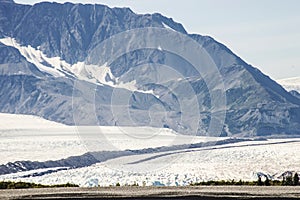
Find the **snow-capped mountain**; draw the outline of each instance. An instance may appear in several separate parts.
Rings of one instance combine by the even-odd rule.
[[[160,14],[152,14],[140,15],[133,12],[128,8],[112,8],[102,5],[89,5],[66,3],[62,4],[45,2],[32,5],[23,5],[1,0],[0,5],[0,83],[0,112],[28,114],[38,115],[44,118],[70,125],[139,126],[167,127],[184,134],[212,135],[245,135],[300,134],[300,99],[285,91],[282,87],[234,54],[226,47],[210,37],[187,33],[182,25]],[[92,53],[108,54],[111,49],[106,47],[99,52],[94,50],[102,42],[125,31],[150,27],[163,29],[179,33],[193,40],[203,47],[215,65],[220,76],[216,75],[210,68],[201,75],[189,62],[164,49],[164,46],[158,44],[155,48],[138,49],[122,55],[109,64],[90,59]],[[117,45],[131,43],[137,40],[142,44],[146,42],[134,34]],[[185,49],[183,38],[175,38],[177,46],[172,47],[177,50]],[[212,99],[224,99],[224,105],[217,107]],[[165,75],[171,72],[180,75],[169,77]],[[158,66],[170,66],[163,72]],[[205,59],[200,53],[197,59]],[[223,92],[225,98],[221,98]],[[212,122],[215,126],[211,128]]]

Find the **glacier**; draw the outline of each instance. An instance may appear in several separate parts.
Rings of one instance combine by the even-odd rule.
[[[299,154],[294,150],[300,148],[300,138],[287,138],[247,140],[241,140],[237,143],[235,139],[228,143],[222,143],[231,138],[189,136],[185,136],[168,129],[160,129],[149,127],[94,127],[95,131],[101,129],[105,132],[105,136],[98,136],[103,140],[109,141],[110,146],[103,144],[102,149],[107,151],[118,150],[120,153],[129,149],[134,150],[149,148],[148,152],[114,157],[105,161],[95,163],[89,166],[77,167],[60,166],[26,170],[28,160],[41,162],[42,166],[47,161],[55,162],[57,160],[76,156],[80,157],[89,150],[77,132],[79,127],[69,126],[45,120],[35,116],[26,115],[0,114],[0,121],[9,124],[13,122],[14,126],[8,127],[0,127],[1,147],[0,155],[1,159],[0,168],[4,165],[17,166],[24,170],[13,173],[1,173],[0,180],[22,181],[46,184],[63,184],[69,182],[85,187],[107,186],[119,184],[124,185],[131,185],[135,183],[149,186],[185,186],[199,181],[220,180],[243,180],[256,181],[258,174],[264,174],[275,180],[281,180],[281,176],[288,171],[300,172]],[[210,146],[191,146],[200,142],[218,144]],[[163,148],[172,147],[164,151],[156,151]],[[85,129],[90,130],[91,126]],[[22,126],[26,122],[27,126]],[[179,146],[187,144],[187,146]]]

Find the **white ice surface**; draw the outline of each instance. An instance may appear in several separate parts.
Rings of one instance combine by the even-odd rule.
[[[30,115],[11,114],[5,113],[0,113],[0,131],[6,130],[29,129],[43,129],[56,128],[60,128],[67,127],[67,126],[62,124],[47,120],[44,119],[36,116]]]
[[[71,156],[72,155],[80,155],[86,152],[86,150],[75,130],[74,127],[70,127],[62,124],[46,120],[37,116],[0,113],[0,164],[5,164],[9,162],[20,161],[24,160],[41,161],[52,159],[59,159]]]
[[[0,176],[0,180],[16,180],[33,182],[45,184],[57,184],[69,182],[78,184],[82,186],[102,186],[115,185],[118,181],[121,185],[137,183],[142,186],[144,181],[147,185],[187,185],[193,182],[208,180],[256,180],[256,174],[260,172],[278,177],[282,173],[286,171],[300,171],[300,155],[297,151],[300,147],[300,139],[271,139],[267,141],[250,141],[216,146],[174,151],[125,156],[113,159],[87,167],[62,171],[35,177],[19,178],[25,174],[29,174],[35,171],[17,173]],[[5,122],[5,116],[17,126],[21,127],[11,118],[29,117],[18,122],[37,120],[41,123],[49,124],[48,129],[40,129],[32,126],[39,123],[34,123],[27,129],[0,129],[0,158],[2,164],[19,160],[55,160],[75,155],[80,155],[91,149],[85,145],[85,133],[93,134],[100,133],[95,138],[111,145],[103,145],[103,150],[113,150],[140,149],[154,147],[167,146],[205,141],[217,141],[225,138],[213,138],[182,136],[168,129],[161,129],[145,127],[70,127],[53,123],[36,117],[3,114],[0,119]]]
[[[11,180],[32,181],[38,183],[49,184],[53,184],[70,182],[78,184],[82,186],[105,186],[114,185],[119,182],[121,185],[137,183],[142,186],[144,181],[148,185],[187,185],[191,183],[206,180],[240,180],[257,180],[256,173],[261,172],[267,174],[278,176],[285,171],[300,171],[300,157],[296,150],[300,148],[300,139],[291,139],[285,140],[276,139],[268,141],[269,145],[251,146],[243,146],[251,144],[263,144],[266,142],[250,142],[227,145],[227,149],[222,146],[212,149],[210,147],[195,149],[191,152],[179,153],[160,157],[137,164],[130,164],[134,161],[139,161],[154,156],[155,154],[132,156],[119,158],[111,160],[88,167],[53,173],[39,177],[25,178],[16,178],[17,174],[1,176],[0,178],[7,180]],[[291,141],[284,144],[279,143],[284,141]],[[278,144],[269,144],[271,142]]]
[[[140,127],[76,127],[68,126],[53,122],[34,116],[26,115],[0,114],[0,164],[5,164],[9,162],[28,160],[35,161],[39,161],[56,160],[82,154],[91,151],[119,151],[129,149],[131,150],[183,144],[222,140],[223,138],[194,137],[181,135],[169,129],[162,128]],[[97,148],[92,145],[96,142]]]

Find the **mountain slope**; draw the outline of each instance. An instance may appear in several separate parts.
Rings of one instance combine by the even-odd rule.
[[[67,124],[88,125],[150,126],[159,127],[169,127],[181,133],[187,134],[210,135],[242,135],[246,136],[284,134],[300,134],[300,100],[286,91],[274,81],[246,63],[240,58],[232,53],[228,48],[209,37],[187,33],[181,25],[159,14],[138,15],[127,8],[111,8],[101,5],[94,5],[46,3],[39,3],[32,6],[0,2],[0,23],[1,85],[7,85],[0,89],[0,112],[34,114],[49,119]],[[220,89],[226,94],[226,107],[216,108],[211,98],[219,94],[220,90],[216,74],[211,71],[201,74],[187,61],[161,48],[136,50],[122,55],[107,66],[101,65],[97,62],[86,63],[89,56],[102,41],[124,31],[149,27],[154,27],[177,31],[193,39],[205,49],[215,64],[223,80],[224,88]],[[221,126],[221,132],[210,130],[210,124],[216,120],[216,126]],[[180,74],[171,78],[167,76],[171,71]],[[169,66],[169,71],[161,71],[160,66]],[[115,94],[122,95],[117,100],[113,98]],[[226,114],[225,122],[222,121],[222,114]],[[206,80],[211,80],[212,85],[208,84]],[[184,44],[180,39],[177,44]],[[186,105],[184,110],[182,105]]]

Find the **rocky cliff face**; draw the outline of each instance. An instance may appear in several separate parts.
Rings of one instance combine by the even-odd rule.
[[[239,135],[248,136],[282,134],[300,134],[300,100],[286,91],[279,85],[256,69],[246,63],[227,48],[210,37],[187,33],[181,24],[159,14],[138,15],[127,8],[111,8],[101,5],[94,5],[46,3],[39,3],[32,6],[17,4],[1,0],[0,5],[0,112],[35,114],[51,120],[67,124],[90,125],[145,126],[168,127],[185,134],[216,135]],[[161,47],[140,49],[125,53],[106,66],[88,58],[101,42],[125,31],[153,27],[175,31],[197,42],[207,53],[216,66],[219,76],[212,71],[201,73],[186,60]],[[223,92],[225,96],[225,107],[215,107],[214,101]],[[179,39],[173,49],[185,49],[184,42]],[[209,129],[213,121],[219,129]],[[132,36],[132,40],[136,39],[143,43],[143,39]],[[99,54],[111,51],[107,47]],[[124,46],[129,41],[124,38]],[[222,87],[218,83],[221,77]],[[203,55],[199,55],[200,61]]]

